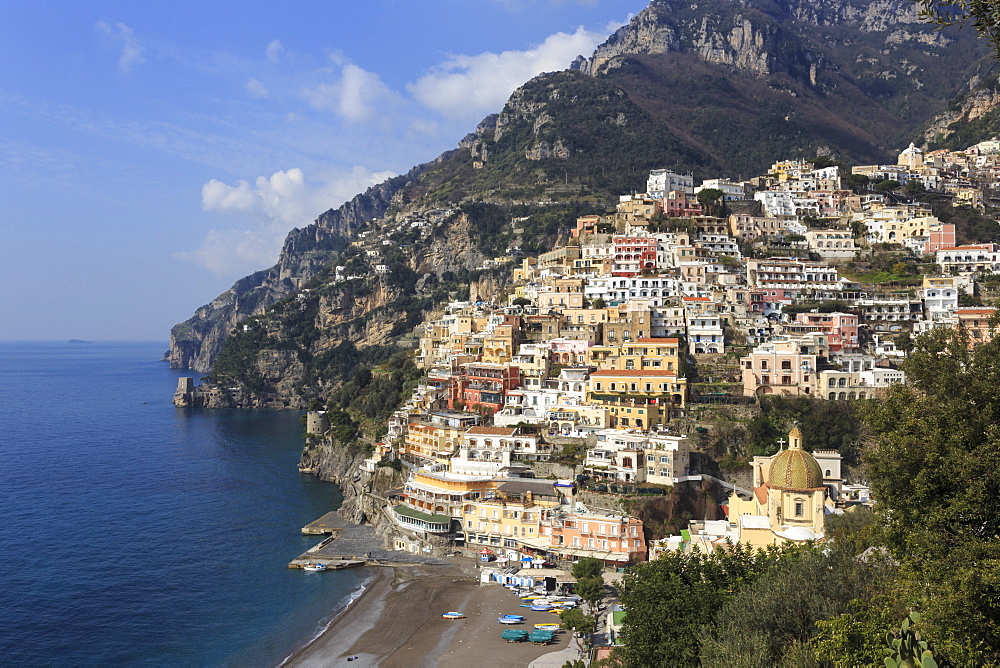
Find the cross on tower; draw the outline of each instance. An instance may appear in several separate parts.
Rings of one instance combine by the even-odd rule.
[[[787,441],[783,438],[779,438],[778,441],[780,450],[781,449],[783,449],[783,447]]]

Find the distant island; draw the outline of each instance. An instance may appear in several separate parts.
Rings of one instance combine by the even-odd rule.
[[[70,344],[90,344],[91,342],[92,341],[77,339],[71,339],[67,342]]]

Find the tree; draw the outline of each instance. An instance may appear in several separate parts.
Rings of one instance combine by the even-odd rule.
[[[577,649],[582,652],[585,643],[589,641],[590,636],[595,630],[596,624],[596,620],[594,616],[584,614],[583,611],[577,608],[561,611],[559,614],[562,628],[572,630],[577,637]]]
[[[871,180],[869,176],[862,174],[850,174],[848,177],[848,182],[853,191],[857,193],[867,190],[870,184]]]
[[[886,193],[894,191],[902,186],[899,181],[888,179],[880,182],[875,186],[876,191],[880,193]]]
[[[717,610],[739,590],[777,562],[782,551],[777,548],[756,550],[743,544],[735,544],[728,550],[718,550],[708,554],[700,552],[667,552],[656,560],[637,564],[626,571],[620,598],[626,610],[621,637],[624,644],[615,650],[615,656],[626,668],[699,665],[698,634],[703,625],[710,623]]]
[[[917,0],[920,7],[918,13],[921,18],[942,28],[950,26],[964,26],[970,21],[980,36],[986,39],[1000,57],[1000,6],[993,0]]]
[[[719,215],[724,211],[725,205],[724,194],[722,190],[713,188],[704,188],[697,193],[697,200],[706,210],[711,212],[711,215]]]
[[[588,634],[594,631],[596,621],[594,617],[586,614],[579,608],[573,608],[568,610],[564,610],[559,613],[562,628],[574,631],[581,634]]]
[[[1000,583],[1000,507],[995,503],[1000,494],[1000,395],[995,391],[1000,381],[1000,337],[974,345],[965,330],[936,329],[917,338],[909,358],[901,364],[909,383],[890,387],[883,399],[865,404],[861,414],[872,437],[863,455],[886,545],[901,562],[901,600],[924,614],[925,630],[944,658],[957,665],[981,665],[1000,661]]]
[[[512,300],[512,305],[517,306],[527,306],[532,304],[531,300],[527,298],[519,296]]]
[[[742,588],[715,614],[712,625],[701,630],[699,650],[702,665],[728,668],[785,665],[803,665],[802,661],[792,659],[810,644],[819,631],[816,623],[848,611],[853,601],[863,598],[885,597],[890,589],[897,568],[891,560],[870,555],[864,560],[857,559],[859,549],[867,544],[862,540],[841,539],[823,546],[786,552],[775,565]],[[884,640],[884,630],[879,626],[868,635],[875,648]],[[809,649],[807,655],[811,660],[813,652]]]
[[[604,569],[603,564],[600,560],[588,557],[583,557],[574,564],[571,571],[572,576],[578,580],[586,578],[599,578],[603,581],[603,573]]]
[[[602,577],[586,577],[577,580],[573,591],[585,601],[586,601],[592,610],[604,596],[604,582]]]

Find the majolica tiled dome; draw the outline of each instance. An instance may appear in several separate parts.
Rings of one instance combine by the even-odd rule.
[[[771,463],[767,483],[770,488],[776,489],[805,491],[810,490],[822,489],[824,485],[822,471],[818,463],[811,453],[807,452],[801,448],[801,433],[797,426],[791,433],[791,445],[789,449],[779,453]]]

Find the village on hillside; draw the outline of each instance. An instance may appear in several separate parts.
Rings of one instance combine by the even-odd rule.
[[[899,367],[915,335],[937,328],[965,328],[973,341],[988,339],[994,309],[975,305],[1000,271],[999,244],[957,245],[956,225],[941,222],[914,194],[932,192],[973,210],[983,210],[991,192],[1000,188],[1000,141],[991,139],[962,152],[903,150],[896,165],[819,168],[805,161],[778,162],[764,175],[742,182],[711,178],[696,186],[691,175],[662,169],[649,174],[646,193],[622,195],[613,214],[580,217],[563,244],[513,266],[514,286],[502,303],[454,302],[422,326],[415,360],[426,375],[409,400],[389,421],[387,438],[363,465],[372,471],[382,462],[398,459],[410,474],[404,487],[389,492],[384,511],[394,522],[394,548],[415,553],[461,551],[478,554],[499,580],[508,566],[567,565],[587,556],[612,569],[654,558],[664,550],[717,549],[735,541],[757,546],[824,540],[824,517],[873,502],[863,479],[848,479],[837,450],[812,449],[797,426],[775,444],[776,454],[754,457],[744,484],[720,481],[694,467],[692,431],[714,406],[748,406],[769,395],[838,402],[867,399],[906,379]],[[648,541],[641,518],[628,513],[620,499],[661,495],[679,485],[699,490],[704,480],[722,484],[729,500],[670,536]],[[308,430],[319,435],[329,428],[321,412],[313,412]]]

